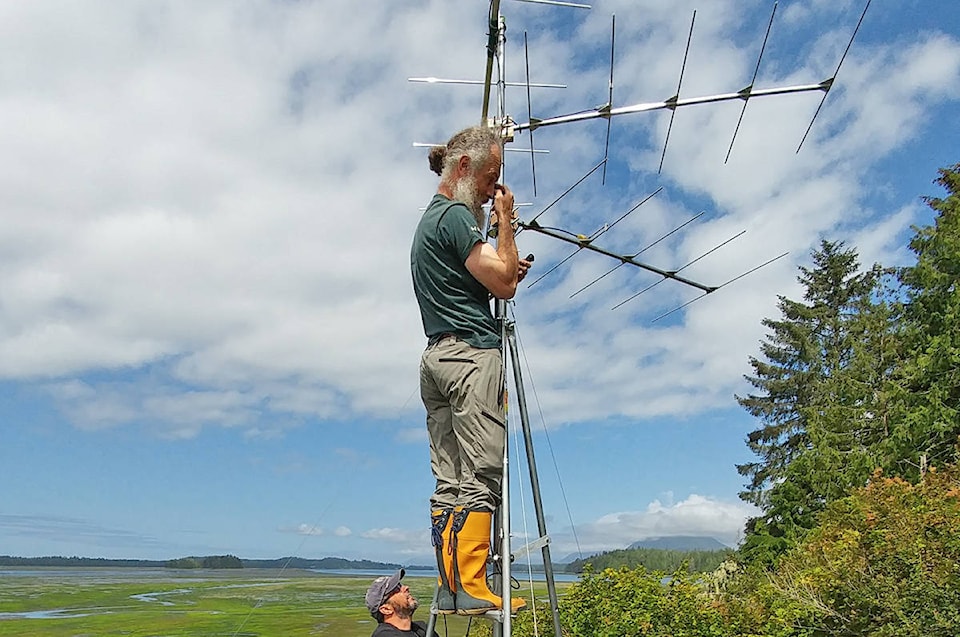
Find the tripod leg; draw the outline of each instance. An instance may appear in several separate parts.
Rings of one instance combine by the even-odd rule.
[[[515,324],[511,322],[506,325],[507,342],[513,374],[516,393],[516,401],[519,411],[529,472],[534,506],[537,520],[538,532],[541,538],[547,537],[547,532],[542,502],[533,444],[530,428],[515,332]],[[549,544],[545,543],[541,550],[544,564],[544,571],[553,618],[555,635],[562,635],[561,630],[558,606],[558,601]],[[509,553],[505,561],[509,562]]]

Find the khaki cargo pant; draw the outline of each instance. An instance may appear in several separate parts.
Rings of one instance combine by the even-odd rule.
[[[421,397],[427,412],[427,426],[430,442],[431,467],[436,480],[436,489],[431,499],[431,510],[450,509],[459,506],[469,509],[493,512],[500,502],[500,489],[504,447],[506,434],[502,406],[502,390],[503,386],[501,354],[499,349],[478,349],[452,336],[447,336],[427,348],[422,355],[420,371]]]

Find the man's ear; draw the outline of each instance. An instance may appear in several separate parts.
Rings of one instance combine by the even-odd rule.
[[[380,614],[385,618],[394,615],[394,610],[391,605],[385,603],[385,604],[381,605],[379,609]]]
[[[471,163],[469,155],[462,155],[458,162],[458,172],[461,177],[470,173]]]

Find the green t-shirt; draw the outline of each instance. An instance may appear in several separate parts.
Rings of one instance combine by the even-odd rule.
[[[466,258],[477,243],[485,240],[473,215],[463,203],[453,201],[441,194],[436,194],[420,220],[414,236],[410,259],[414,287],[426,336],[431,340],[445,333],[453,334],[475,347],[485,349],[500,347],[500,335],[490,309],[489,292],[465,267]]]

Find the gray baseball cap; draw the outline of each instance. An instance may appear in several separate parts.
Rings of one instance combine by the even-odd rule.
[[[366,593],[365,602],[368,609],[372,615],[376,615],[390,593],[394,591],[399,585],[401,580],[405,574],[405,570],[401,568],[391,575],[379,577],[373,581]]]

